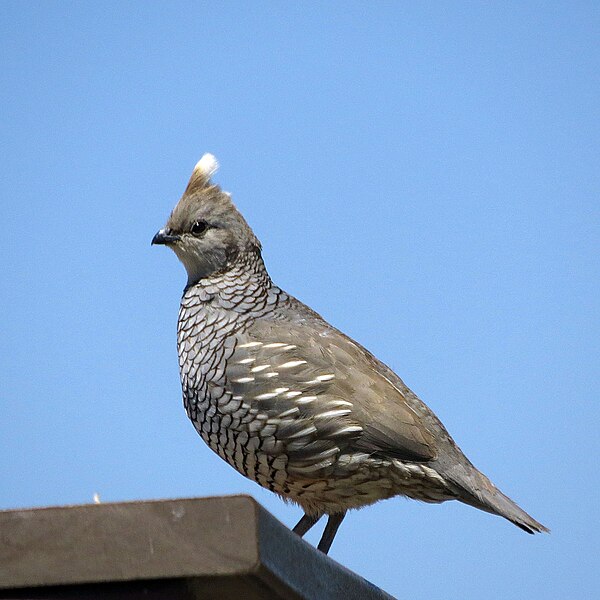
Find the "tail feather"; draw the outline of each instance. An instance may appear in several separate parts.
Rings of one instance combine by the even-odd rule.
[[[491,496],[491,498],[485,498],[485,504],[490,506],[492,512],[505,518],[528,533],[531,534],[544,532],[548,534],[550,530],[532,517],[507,496],[497,489]]]
[[[529,534],[540,533],[544,532],[549,533],[550,530],[532,517],[522,509],[512,500],[493,485],[486,477],[479,473],[484,479],[485,486],[478,486],[475,491],[468,490],[463,487],[464,494],[461,494],[459,499],[463,502],[471,505],[481,510],[501,516],[520,528]]]

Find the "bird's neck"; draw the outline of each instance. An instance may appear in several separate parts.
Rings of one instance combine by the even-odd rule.
[[[235,261],[226,271],[213,274],[185,288],[183,298],[193,299],[216,307],[241,313],[252,313],[263,310],[273,303],[273,297],[277,297],[281,292],[273,284],[265,268],[262,258],[258,252],[245,252],[239,254]]]

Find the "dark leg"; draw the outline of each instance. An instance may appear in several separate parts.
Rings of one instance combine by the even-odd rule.
[[[325,554],[327,554],[330,548],[338,529],[344,519],[346,512],[329,515],[325,529],[317,548]]]
[[[321,517],[323,515],[318,515],[314,516],[306,514],[304,515],[292,530],[293,532],[297,534],[301,537],[313,527]]]

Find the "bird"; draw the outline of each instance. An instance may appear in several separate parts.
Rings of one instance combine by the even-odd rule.
[[[300,506],[304,514],[292,530],[301,537],[324,516],[328,518],[317,548],[326,555],[347,512],[399,495],[428,503],[456,500],[506,519],[528,533],[550,531],[511,500],[468,460],[433,411],[410,390],[397,374],[358,343],[328,323],[320,315],[273,283],[262,260],[262,245],[227,193],[211,180],[219,165],[213,154],[204,154],[195,166],[186,189],[163,227],[154,236],[151,243],[170,247],[184,266],[188,277],[180,303],[177,331],[178,357],[184,407],[194,427],[206,444],[240,473],[284,499]]]

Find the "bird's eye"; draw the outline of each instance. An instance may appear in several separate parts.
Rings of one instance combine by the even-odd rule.
[[[200,235],[205,232],[208,227],[208,224],[204,221],[196,221],[192,226],[191,230],[192,234],[196,235]]]

